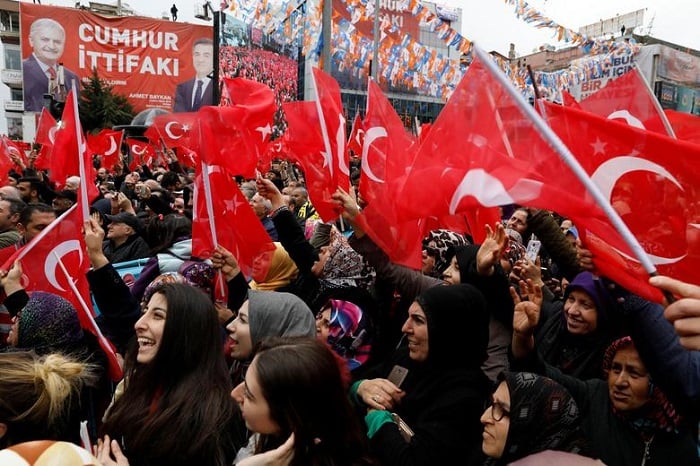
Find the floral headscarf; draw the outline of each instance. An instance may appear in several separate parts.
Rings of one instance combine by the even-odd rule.
[[[676,432],[681,421],[681,416],[666,396],[653,382],[649,375],[650,389],[649,401],[639,409],[631,413],[618,411],[611,406],[616,415],[624,419],[645,438],[649,438],[659,431],[668,433]],[[625,336],[612,342],[605,352],[603,363],[603,372],[606,380],[608,379],[615,355],[621,349],[635,346],[631,336]]]
[[[332,299],[327,303],[331,310],[329,325],[329,333],[327,341],[334,351],[347,361],[349,370],[353,370],[366,362],[370,355],[372,338],[372,330],[369,316],[358,306],[352,302]]]
[[[355,286],[368,289],[372,286],[376,277],[376,271],[366,263],[363,257],[352,248],[343,234],[334,226],[331,229],[329,246],[330,250],[330,255],[323,268],[321,279],[332,287],[335,286]]]
[[[422,249],[429,255],[435,258],[435,264],[432,273],[429,275],[439,278],[449,265],[454,247],[470,244],[463,235],[446,229],[437,229],[429,232],[422,242]]]

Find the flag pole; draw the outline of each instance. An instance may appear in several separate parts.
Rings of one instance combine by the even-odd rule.
[[[67,280],[69,286],[79,302],[93,329],[95,330],[97,338],[103,351],[112,350],[112,344],[107,340],[94,319],[92,311],[83,298],[83,297],[77,288],[71,276],[67,270],[59,255],[53,250],[53,254],[56,259],[58,264]],[[119,367],[120,379],[123,374],[121,367]],[[114,371],[113,375],[115,380],[118,373]]]
[[[85,145],[82,139],[81,128],[79,117],[79,111],[77,95],[78,92],[76,88],[75,81],[73,81],[71,90],[74,109],[74,121],[77,141],[79,166],[79,175],[81,181],[79,185],[80,191],[80,202],[82,210],[82,220],[84,221],[89,218],[89,202],[87,190],[87,183],[92,181],[86,179],[87,175],[84,163]]]
[[[659,102],[652,90],[649,83],[646,79],[641,71],[635,62],[633,62],[633,67],[638,76],[644,84],[646,89],[663,124],[669,136],[677,140],[677,138],[670,123]]]
[[[607,199],[602,194],[599,189],[572,154],[559,138],[530,105],[522,99],[522,97],[492,61],[489,55],[484,52],[481,48],[474,44],[474,52],[490,73],[504,88],[516,103],[523,113],[529,118],[545,140],[549,144],[583,184],[604,212],[613,225],[621,235],[625,242],[633,252],[647,273],[652,276],[656,274],[656,268],[642,247]]]
[[[214,216],[214,212],[212,200],[211,187],[209,176],[209,165],[203,161],[201,161],[201,173],[204,187],[205,201],[207,212],[209,225],[212,237],[212,242],[215,249],[219,246]],[[223,276],[220,269],[217,278],[219,289],[224,290]]]

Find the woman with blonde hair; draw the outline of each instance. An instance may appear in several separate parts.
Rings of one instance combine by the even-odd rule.
[[[0,449],[16,444],[32,440],[63,440],[79,443],[80,417],[79,397],[83,386],[94,383],[96,378],[93,366],[64,355],[55,353],[40,356],[31,351],[0,353],[0,443]]]

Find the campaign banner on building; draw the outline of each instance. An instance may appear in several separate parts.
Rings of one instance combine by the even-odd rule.
[[[194,101],[204,106],[213,104],[213,27],[167,21],[143,17],[104,17],[79,9],[49,6],[20,2],[21,38],[25,111],[40,112],[44,102],[44,94],[58,95],[62,83],[69,91],[73,83],[86,82],[96,68],[98,76],[112,86],[115,93],[126,96],[137,112],[149,108],[160,108],[171,111],[179,106],[181,111],[190,111]]]
[[[685,84],[693,86],[700,86],[700,57],[695,56],[688,53],[667,47],[663,47],[660,54],[657,71],[658,76],[662,78],[674,81],[680,84]]]
[[[363,2],[358,0],[332,0],[331,74],[338,82],[343,89],[366,90],[367,78],[371,73],[371,66],[377,66],[379,78],[378,83],[383,91],[415,94],[418,81],[425,78],[418,70],[422,64],[421,60],[429,60],[431,51],[426,50],[417,42],[420,38],[420,20],[412,14],[407,2],[395,0],[379,0],[379,16],[374,13],[374,1]],[[374,27],[375,19],[379,22],[380,36],[378,54],[378,64],[370,64],[374,58]],[[420,58],[416,57],[415,48],[419,49]]]

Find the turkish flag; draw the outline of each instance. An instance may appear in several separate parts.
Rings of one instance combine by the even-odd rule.
[[[426,139],[429,132],[433,124],[429,123],[420,123],[417,129],[418,133],[419,141],[421,143]]]
[[[4,135],[1,137],[3,153],[0,157],[0,182],[3,186],[7,181],[7,177],[9,170],[13,168],[14,162],[11,157],[15,156],[18,157],[26,166],[27,162],[26,156],[24,150],[18,146],[16,142]]]
[[[47,170],[51,168],[51,163],[50,154],[56,137],[56,133],[61,127],[46,108],[42,108],[36,130],[35,143],[41,144],[41,149],[35,161],[35,167],[38,169]]]
[[[644,249],[659,273],[692,283],[700,283],[700,173],[697,168],[700,157],[700,146],[670,138],[658,133],[642,130],[580,111],[547,104],[547,112],[551,126],[566,144],[620,216]],[[586,244],[594,254],[597,267],[607,276],[648,299],[661,300],[661,294],[657,289],[648,285],[648,275],[611,225],[599,225],[584,218],[573,221],[581,232],[583,226],[590,231]]]
[[[579,106],[582,110],[593,113],[604,118],[623,121],[632,126],[645,129],[666,135],[668,134],[663,122],[664,116],[655,96],[651,92],[637,68],[633,68],[615,79],[610,79],[604,87],[579,102]]]
[[[400,195],[395,198],[400,218],[439,217],[469,212],[473,208],[495,208],[506,205],[516,204],[553,210],[569,217],[603,215],[583,185],[541,134],[532,116],[522,108],[530,104],[516,100],[477,56],[433,124],[430,131],[420,146]],[[471,229],[480,228],[484,225],[470,225]]]
[[[360,193],[366,204],[358,220],[365,231],[393,262],[418,270],[421,265],[421,244],[425,231],[419,218],[404,220],[398,218],[395,203],[386,201],[399,195],[404,179],[406,168],[412,164],[417,142],[405,129],[394,109],[379,87],[373,80],[369,80],[366,115],[363,123],[364,131],[361,159]]]
[[[268,141],[266,148],[258,163],[258,170],[263,174],[268,172],[271,167],[272,160],[279,159],[287,159],[289,150],[286,146],[284,138],[280,137],[272,141]]]
[[[82,327],[97,336],[101,347],[108,357],[110,377],[114,380],[121,380],[122,374],[113,346],[101,333],[95,322],[89,286],[86,276],[90,266],[82,233],[83,220],[79,201],[43,230],[28,243],[6,260],[0,269],[9,270],[16,260],[20,261],[23,273],[20,281],[26,291],[46,291],[60,296],[72,303],[77,312]]]
[[[203,259],[210,258],[217,244],[231,251],[236,258],[242,271],[247,278],[254,276],[256,280],[264,279],[269,268],[269,264],[274,246],[271,239],[243,193],[239,189],[235,179],[220,166],[208,166],[204,163],[202,169],[195,179],[192,245],[192,255]],[[210,188],[211,199],[207,199],[204,177],[207,177]],[[211,213],[207,207],[208,202],[211,207]]]
[[[333,180],[333,184],[347,191],[350,185],[349,180],[349,162],[346,147],[346,121],[343,110],[339,84],[330,74],[324,72],[316,67],[312,67],[312,74],[316,97],[315,102],[319,117],[320,127],[325,149],[323,153],[329,173]]]
[[[101,166],[110,171],[119,161],[121,153],[121,145],[124,132],[121,130],[117,131],[108,129],[102,129],[98,134],[94,135],[88,134],[87,139],[88,148],[92,154],[97,154],[101,156]]]
[[[133,160],[132,161],[128,168],[133,171],[142,165],[146,165],[149,169],[153,167],[153,162],[156,156],[155,148],[148,142],[139,140],[132,138],[126,138],[126,143]]]
[[[338,187],[329,167],[330,162],[325,154],[326,149],[321,132],[319,117],[315,102],[304,101],[282,103],[288,126],[283,138],[284,143],[289,149],[291,160],[299,163],[303,169],[310,200],[321,218],[326,222],[334,221],[340,214],[337,206],[331,197]]]
[[[682,140],[698,144],[700,144],[700,118],[699,116],[673,110],[665,109],[664,112],[668,119],[674,131],[676,138]]]
[[[274,93],[270,87],[258,82],[242,78],[224,78],[224,84],[230,103],[226,106],[202,108],[198,114],[198,132],[196,149],[206,164],[224,166],[231,173],[249,178],[254,178],[265,153],[272,133],[273,118],[277,109]]]
[[[163,144],[168,148],[172,148],[178,146],[192,147],[190,141],[192,130],[196,123],[198,116],[198,112],[181,112],[155,116],[151,126],[147,131],[149,140],[153,141],[153,135],[156,131]]]
[[[193,151],[192,149],[182,146],[177,146],[172,149],[176,151],[180,165],[195,169],[199,166],[199,157],[196,151]]]
[[[95,177],[95,169],[87,153],[87,143],[78,119],[73,91],[70,91],[67,97],[61,120],[60,129],[55,132],[54,144],[50,154],[51,164],[50,175],[59,190],[65,185],[66,178],[70,176],[81,176],[81,163],[84,169],[84,183],[87,188],[88,199],[95,199],[99,193],[93,181]]]
[[[197,151],[202,161],[210,165],[223,166],[232,174],[241,175],[248,179],[255,178],[259,158],[265,146],[257,146],[261,140],[261,134],[250,128],[246,128],[241,122],[246,111],[235,107],[218,107],[208,106],[199,110],[196,126],[191,142],[191,147]],[[269,131],[265,128],[266,134],[262,138],[269,137]]]

